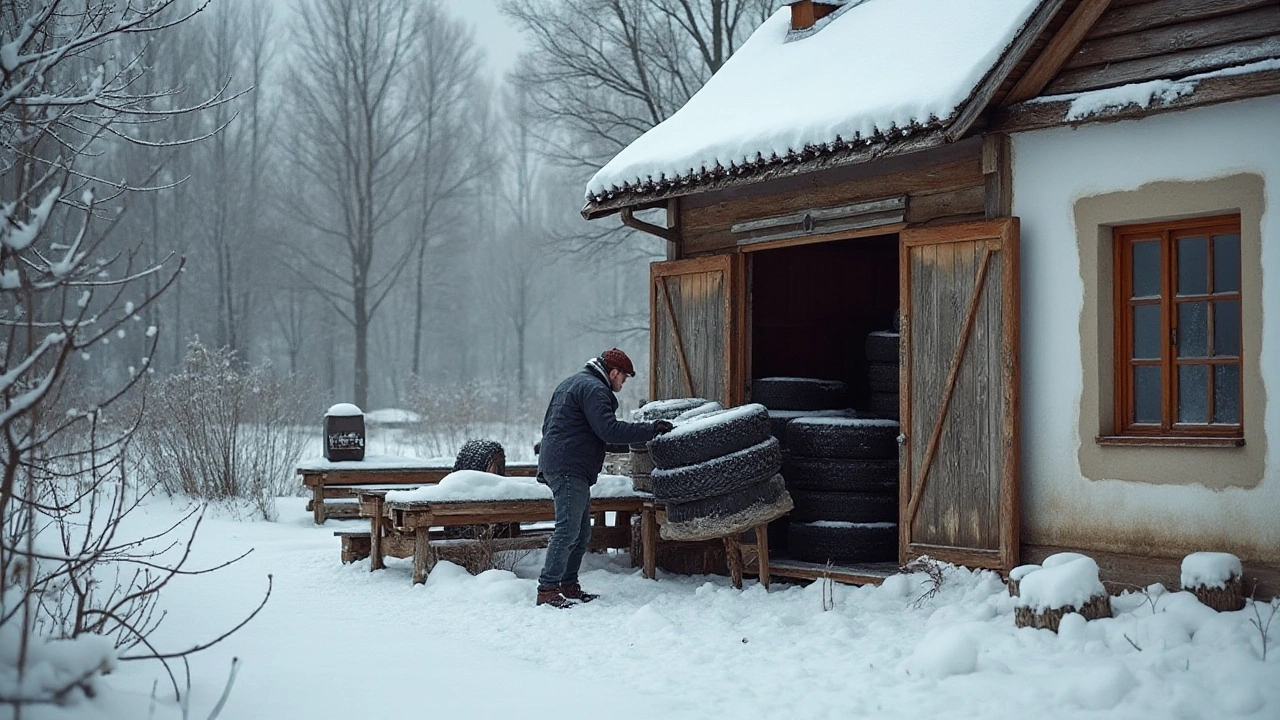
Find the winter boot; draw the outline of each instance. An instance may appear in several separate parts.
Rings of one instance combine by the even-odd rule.
[[[562,586],[560,590],[563,595],[570,600],[585,603],[590,602],[598,598],[599,594],[585,593],[579,584],[575,583],[574,584]]]
[[[537,593],[536,605],[539,606],[546,604],[559,609],[571,608],[576,602],[567,597],[563,588],[557,587],[545,588],[539,587]]]

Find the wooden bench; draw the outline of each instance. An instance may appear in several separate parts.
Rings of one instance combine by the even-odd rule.
[[[366,460],[331,462],[321,458],[304,461],[295,470],[311,494],[306,509],[312,512],[315,524],[323,524],[327,518],[359,518],[358,489],[369,487],[403,489],[437,483],[452,471],[452,463],[394,456],[366,456]],[[508,463],[505,475],[531,477],[537,474],[537,463]]]
[[[370,519],[368,551],[371,571],[383,569],[386,555],[413,558],[413,583],[422,583],[439,558],[438,548],[456,547],[461,548],[480,541],[467,539],[443,540],[432,529],[454,526],[545,522],[554,520],[554,502],[550,499],[447,500],[402,502],[386,501],[386,489],[361,488],[356,490],[360,501],[360,515]],[[646,495],[591,498],[589,508],[593,521],[591,549],[630,548],[631,516],[643,512]],[[607,526],[605,513],[614,512],[615,524]],[[486,540],[493,543],[502,538]]]

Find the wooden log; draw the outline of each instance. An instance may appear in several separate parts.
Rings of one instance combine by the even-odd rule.
[[[743,563],[742,550],[736,537],[728,536],[722,539],[725,550],[726,561],[733,586],[737,589],[742,589],[743,567]]]
[[[1067,606],[1060,608],[1050,608],[1038,610],[1028,607],[1016,607],[1015,612],[1015,622],[1017,627],[1030,627],[1048,629],[1057,633],[1062,617],[1069,613],[1077,612],[1089,620],[1111,617],[1111,607],[1108,595],[1104,594],[1093,595],[1082,607]]]

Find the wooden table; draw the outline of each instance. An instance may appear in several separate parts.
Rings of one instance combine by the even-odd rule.
[[[721,537],[726,553],[726,560],[734,588],[742,589],[744,570],[755,570],[762,585],[767,588],[770,583],[770,567],[768,543],[768,523],[754,526],[755,544],[741,542],[737,535]],[[655,579],[656,573],[657,545],[661,524],[665,523],[666,513],[665,504],[651,498],[645,500],[641,512],[641,540],[644,578]]]
[[[355,490],[359,498],[360,516],[369,518],[370,570],[384,568],[385,546],[388,542],[402,543],[412,537],[413,583],[422,583],[437,561],[430,530],[435,527],[554,521],[554,502],[550,499],[453,500],[394,502],[386,500],[387,489],[364,487]],[[634,514],[643,512],[647,495],[591,498],[589,507],[594,523],[591,542],[592,549],[630,547],[631,519]],[[614,525],[605,525],[606,512],[616,513]]]
[[[360,488],[406,489],[436,483],[453,471],[451,465],[423,460],[416,464],[412,458],[382,458],[375,456],[365,461],[330,462],[320,459],[309,460],[299,464],[296,470],[304,486],[310,490],[312,497],[308,504],[316,524],[323,524],[328,517],[360,517],[358,507],[353,504],[334,503],[328,501],[357,499]],[[506,476],[534,477],[537,472],[536,463],[512,463],[506,465]]]

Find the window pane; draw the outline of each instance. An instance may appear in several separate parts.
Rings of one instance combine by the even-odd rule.
[[[1177,242],[1177,285],[1176,294],[1181,295],[1195,295],[1208,293],[1208,254],[1207,238],[1202,236],[1181,238]]]
[[[1137,359],[1159,359],[1161,355],[1161,345],[1162,333],[1160,323],[1160,309],[1158,305],[1141,305],[1133,308],[1133,351],[1132,358]]]
[[[1236,292],[1240,290],[1240,270],[1239,235],[1214,235],[1214,282],[1213,293]]]
[[[1159,296],[1161,292],[1160,271],[1160,244],[1158,240],[1136,242],[1132,244],[1132,285],[1133,289],[1132,296],[1136,298]]]
[[[1213,303],[1214,317],[1213,344],[1215,356],[1239,356],[1241,336],[1240,323],[1240,303],[1236,301],[1222,301]]]
[[[1215,386],[1214,405],[1214,422],[1222,424],[1240,424],[1240,368],[1236,365],[1219,365],[1214,368],[1214,382]]]
[[[1160,368],[1156,366],[1140,366],[1134,368],[1134,387],[1135,423],[1150,423],[1159,424],[1161,420],[1161,375]]]
[[[1208,353],[1208,302],[1189,302],[1178,304],[1178,334],[1177,339],[1178,357],[1206,357]]]
[[[1185,365],[1178,368],[1179,385],[1178,390],[1178,423],[1207,424],[1209,420],[1208,415],[1208,365]]]

